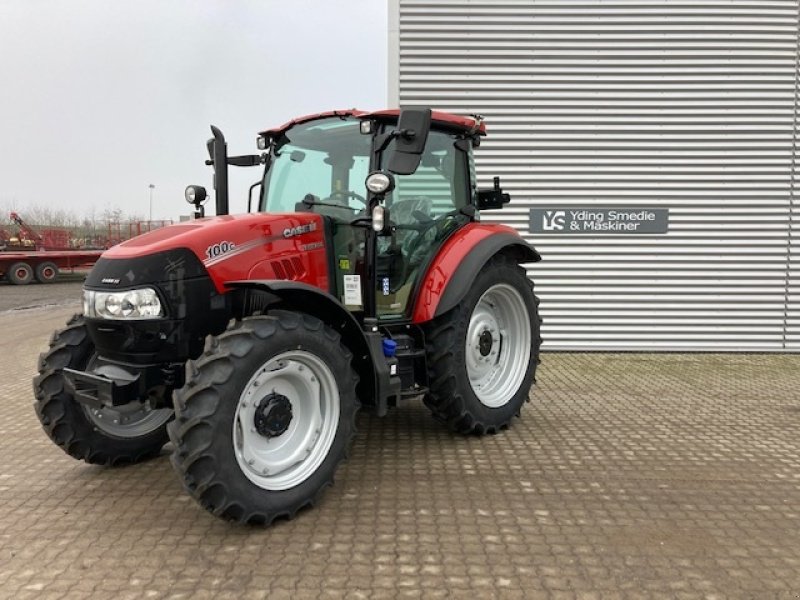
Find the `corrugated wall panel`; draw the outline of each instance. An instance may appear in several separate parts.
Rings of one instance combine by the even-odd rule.
[[[486,116],[489,135],[475,155],[481,184],[489,187],[493,175],[500,175],[513,200],[508,208],[483,218],[511,224],[539,249],[545,260],[529,269],[542,300],[545,346],[550,349],[753,350],[800,349],[800,216],[793,215],[799,9],[797,1],[506,1],[392,0],[390,12],[390,101]],[[664,235],[530,235],[529,209],[535,207],[643,206],[670,209],[670,231]]]

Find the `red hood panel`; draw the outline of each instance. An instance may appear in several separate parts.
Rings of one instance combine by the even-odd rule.
[[[132,259],[176,248],[187,248],[197,256],[208,270],[218,290],[222,293],[226,281],[248,279],[287,279],[300,280],[327,290],[328,286],[327,263],[322,218],[312,213],[258,213],[212,217],[172,225],[142,235],[113,247],[102,255],[109,259]]]

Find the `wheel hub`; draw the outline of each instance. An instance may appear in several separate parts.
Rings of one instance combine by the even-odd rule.
[[[288,490],[304,481],[313,474],[326,457],[336,434],[339,417],[339,395],[335,377],[325,361],[313,353],[303,350],[291,350],[270,358],[255,372],[240,396],[233,425],[233,439],[236,459],[244,475],[263,490]]]
[[[273,438],[278,437],[284,433],[288,428],[292,420],[293,414],[291,401],[285,396],[277,393],[271,393],[260,401],[254,412],[254,425],[257,432],[261,435],[267,438]]]
[[[506,404],[516,393],[529,365],[531,353],[531,329],[528,309],[520,293],[508,283],[498,283],[489,288],[479,300],[472,313],[467,331],[465,353],[467,372],[472,389],[479,401],[490,408],[497,408]]]
[[[493,343],[493,338],[490,330],[486,329],[480,334],[478,343],[481,356],[485,357],[489,355],[491,351]]]

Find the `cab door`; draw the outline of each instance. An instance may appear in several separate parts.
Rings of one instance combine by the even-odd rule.
[[[416,283],[445,239],[472,219],[460,210],[471,204],[472,188],[469,168],[470,152],[467,145],[458,142],[460,137],[441,131],[431,131],[417,171],[410,175],[396,176],[395,189],[386,197],[385,204],[389,211],[391,234],[378,238],[376,304],[378,317],[384,321],[402,320],[407,316]],[[387,164],[391,154],[390,149],[384,153],[383,164]]]

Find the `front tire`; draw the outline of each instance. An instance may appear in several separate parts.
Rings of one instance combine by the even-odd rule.
[[[427,359],[430,387],[424,401],[435,417],[455,432],[467,434],[493,433],[508,426],[514,416],[518,416],[534,381],[541,341],[537,299],[533,292],[532,284],[521,267],[509,257],[497,254],[482,268],[464,299],[454,308],[425,326]]]
[[[67,322],[67,327],[53,333],[48,351],[39,356],[39,374],[33,380],[36,413],[45,431],[52,441],[72,457],[93,464],[112,466],[135,463],[157,456],[167,440],[166,423],[171,417],[171,411],[166,409],[151,410],[145,405],[137,402],[115,408],[92,409],[78,402],[70,395],[65,386],[63,371],[65,367],[83,371],[92,370],[96,355],[82,315],[75,315]]]
[[[187,492],[203,507],[218,517],[243,523],[269,524],[278,517],[292,518],[302,508],[313,505],[326,486],[332,485],[335,469],[345,457],[355,431],[355,417],[358,407],[356,392],[357,377],[351,367],[351,355],[336,332],[307,314],[275,310],[264,316],[252,316],[233,323],[221,336],[208,338],[204,353],[198,360],[187,363],[186,385],[174,393],[176,419],[168,429],[174,448],[172,463]]]

